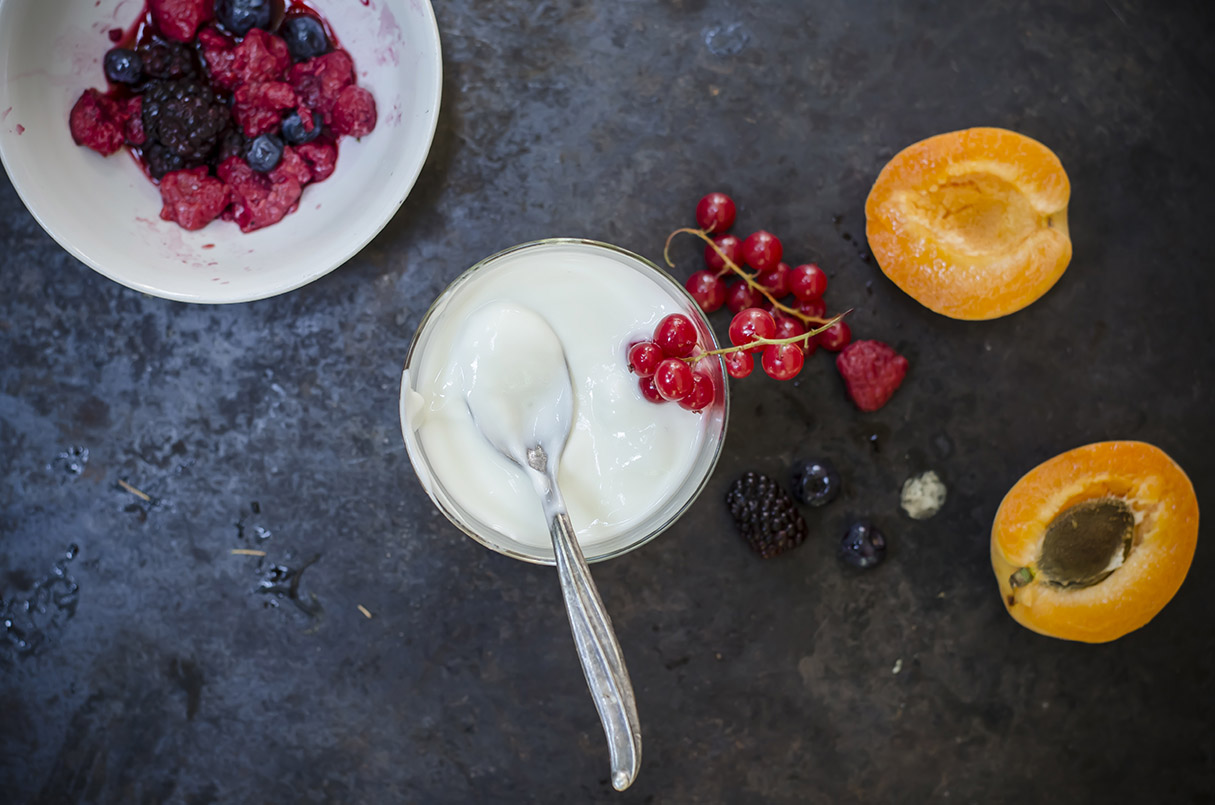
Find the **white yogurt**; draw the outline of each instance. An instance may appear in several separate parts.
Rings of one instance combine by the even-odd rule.
[[[686,309],[652,279],[598,249],[524,249],[470,275],[428,325],[429,335],[405,380],[402,413],[407,428],[412,429],[436,481],[470,516],[510,539],[544,552],[552,544],[537,494],[525,473],[493,447],[475,424],[466,401],[469,388],[510,387],[514,376],[520,394],[531,394],[552,380],[543,324],[557,336],[572,382],[572,429],[559,461],[558,480],[577,536],[584,549],[608,541],[643,522],[671,499],[693,470],[704,444],[710,415],[687,412],[674,403],[656,405],[642,398],[636,376],[628,372],[626,354],[630,344],[649,338],[663,316]],[[500,405],[489,426],[503,434],[519,426],[518,404]],[[492,367],[484,358],[493,353]]]

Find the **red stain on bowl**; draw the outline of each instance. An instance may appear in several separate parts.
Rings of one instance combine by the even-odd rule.
[[[25,130],[24,126],[18,123],[15,128],[17,136],[23,134]]]

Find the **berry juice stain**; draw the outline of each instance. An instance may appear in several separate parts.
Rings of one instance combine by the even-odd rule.
[[[79,549],[75,543],[68,545],[61,559],[57,560],[46,575],[35,579],[23,570],[11,571],[6,575],[6,587],[10,585],[15,589],[0,596],[0,659],[32,656],[51,642],[76,612],[79,601],[79,586],[67,565],[78,555]]]

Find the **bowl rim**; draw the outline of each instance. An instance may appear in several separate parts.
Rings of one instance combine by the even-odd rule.
[[[261,286],[244,293],[226,293],[220,296],[178,291],[125,278],[106,268],[77,246],[59,229],[51,225],[44,215],[30,204],[28,187],[17,179],[11,163],[17,157],[5,151],[5,137],[0,137],[0,164],[25,208],[44,231],[72,256],[106,278],[135,291],[155,297],[192,304],[237,304],[271,298],[296,290],[319,279],[341,267],[367,246],[397,214],[412,191],[426,163],[432,148],[442,105],[443,61],[442,44],[432,0],[411,0],[410,4],[421,9],[426,23],[422,28],[428,40],[433,43],[436,67],[433,84],[429,88],[433,94],[434,104],[425,139],[425,148],[420,150],[416,164],[411,166],[400,197],[396,203],[385,208],[360,241],[351,243],[331,266],[297,275],[290,281],[268,286]],[[0,17],[11,4],[0,0]]]
[[[479,270],[520,251],[555,246],[583,246],[602,249],[641,264],[667,280],[677,296],[682,296],[697,316],[714,350],[719,346],[718,338],[707,316],[681,282],[652,261],[628,249],[594,239],[570,237],[550,237],[520,243],[491,254],[465,269],[438,294],[423,315],[411,338],[403,364],[401,384],[398,401],[398,413],[407,456],[416,477],[433,504],[451,524],[472,540],[496,553],[532,564],[550,566],[557,564],[555,556],[528,554],[493,542],[477,533],[446,507],[431,488],[431,482],[437,482],[426,467],[426,474],[419,470],[415,449],[421,451],[420,445],[414,445],[408,420],[406,399],[415,352],[419,347],[422,333],[441,307]],[[722,383],[721,427],[709,461],[695,487],[680,507],[647,534],[633,542],[602,553],[586,553],[586,562],[593,564],[625,555],[651,542],[681,519],[700,497],[711,481],[721,457],[729,430],[730,386],[724,363],[720,356],[715,356]]]

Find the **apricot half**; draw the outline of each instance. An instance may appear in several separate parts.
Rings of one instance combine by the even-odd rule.
[[[902,290],[933,311],[956,319],[981,320],[1004,316],[1024,308],[1045,294],[1063,274],[1073,254],[1066,220],[1071,185],[1060,161],[1050,149],[1025,135],[999,128],[973,128],[934,136],[905,148],[882,169],[866,201],[867,235],[870,248],[884,273]]]
[[[1058,638],[1094,643],[1112,641],[1148,623],[1176,593],[1188,572],[1196,546],[1200,513],[1193,487],[1183,470],[1160,449],[1140,441],[1109,441],[1079,447],[1048,460],[1026,474],[1008,492],[997,511],[991,535],[991,561],[1006,608],[1015,620],[1033,631]]]

